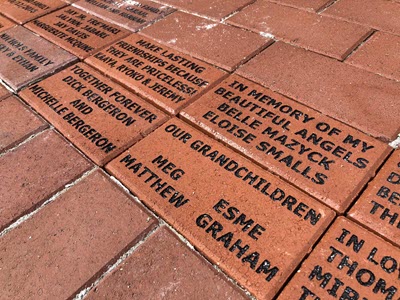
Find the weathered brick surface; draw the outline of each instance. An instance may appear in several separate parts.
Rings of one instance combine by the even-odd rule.
[[[88,295],[87,300],[130,299],[167,299],[171,300],[192,299],[230,299],[234,300],[246,298],[238,289],[234,287],[206,261],[177,239],[173,233],[164,227],[158,230],[140,246],[120,265],[108,276]]]
[[[44,201],[50,196],[59,190],[66,184],[74,180],[91,167],[91,164],[84,158],[63,139],[59,135],[52,131],[46,131],[33,139],[10,152],[0,158],[0,174],[2,174],[2,182],[0,185],[0,228],[3,228],[23,214],[31,210]]]
[[[30,219],[23,223],[0,239],[0,251],[1,255],[0,264],[0,286],[2,299],[66,299],[72,296],[87,283],[91,282],[125,251],[136,242],[155,225],[155,221],[141,209],[118,187],[100,171],[96,171],[61,195],[53,202],[41,210]]]
[[[47,124],[37,116],[18,99],[13,96],[0,101],[0,114],[1,118],[0,127],[0,152],[11,148],[31,135],[36,133],[46,128]]]
[[[387,141],[395,138],[400,130],[400,125],[398,121],[398,117],[400,110],[400,102],[398,98],[400,91],[400,84],[396,82],[357,68],[300,48],[277,42],[250,61],[238,70],[238,74],[256,81],[270,88],[294,99],[377,138],[380,138]]]
[[[262,0],[258,0],[227,20],[229,23],[243,27],[261,34],[272,34],[278,39],[319,53],[339,59],[343,59],[371,33],[371,29],[363,26],[320,15],[310,12],[269,2]]]
[[[192,15],[181,12],[175,12],[162,20],[144,29],[141,33],[162,43],[222,68],[230,71],[234,69],[241,63],[258,52],[261,48],[266,46],[271,40],[254,33],[223,24],[217,23]]]

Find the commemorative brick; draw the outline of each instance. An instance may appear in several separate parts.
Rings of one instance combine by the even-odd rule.
[[[273,172],[284,178],[341,213],[346,210],[391,150],[387,145],[350,127],[259,85],[234,74],[223,81],[193,104],[182,111],[181,115],[189,121],[203,129]]]
[[[17,26],[0,33],[0,79],[2,80],[15,91],[19,90],[30,83],[39,79],[73,62],[77,59],[75,56],[33,33],[29,30],[21,26]]]
[[[183,53],[170,48],[138,34],[133,34],[96,53],[85,61],[130,89],[146,98],[159,107],[171,114],[177,114],[181,108],[186,106],[195,100],[203,93],[214,85],[220,79],[226,74],[225,72]]]
[[[282,300],[290,300],[294,299],[309,300],[329,299],[376,300],[391,300],[398,299],[399,293],[399,278],[400,250],[367,230],[341,216],[335,222],[297,272],[277,299]]]
[[[166,120],[166,115],[136,95],[129,92],[120,86],[83,63],[79,63],[42,81],[28,87],[20,93],[21,97],[33,107],[97,164],[102,165],[120,153],[147,134]]]
[[[48,40],[56,44],[82,59],[102,48],[128,35],[128,31],[116,25],[110,23],[87,13],[79,9],[69,6],[29,22],[24,26],[44,37]]]

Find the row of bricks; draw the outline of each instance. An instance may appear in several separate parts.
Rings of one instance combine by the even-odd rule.
[[[373,136],[387,141],[394,140],[400,128],[396,125],[396,111],[398,111],[398,102],[395,97],[398,92],[398,83],[316,54],[278,41],[239,69],[238,73],[320,111]],[[198,17],[176,12],[163,20],[143,30],[141,34],[148,36],[172,47],[230,71],[270,44],[272,40],[223,24],[211,23]],[[13,89],[17,90],[29,83],[73,61],[74,57],[56,50],[43,42],[43,48],[48,48],[47,55],[57,52],[58,61],[48,66],[43,66],[34,72],[25,70],[18,64],[13,66],[5,65],[1,76]],[[378,59],[373,64],[368,57],[375,56],[375,52],[382,52],[377,48],[384,49],[391,48],[396,53],[397,42],[386,34],[377,33],[370,41],[372,45],[359,56],[355,55],[351,57],[355,64],[362,64],[373,70],[377,65],[397,69],[391,56],[379,55],[383,60]],[[36,24],[28,23],[29,27],[83,59],[98,48],[92,47],[88,54],[78,47],[76,48],[65,40],[60,40]],[[114,53],[110,54],[98,53],[90,59],[102,60],[102,66],[96,66],[104,72],[116,67],[114,60],[118,61],[120,67],[126,60]],[[95,45],[99,48],[128,34],[127,30],[119,32],[106,41],[97,36],[90,36],[88,43]],[[68,15],[67,10],[75,15],[84,14],[82,10],[67,8],[44,17],[49,24],[56,24],[58,15]],[[7,36],[11,34],[28,40],[27,33],[17,29],[6,30]],[[126,79],[121,83],[132,85],[132,66],[126,68]],[[29,74],[13,78],[15,68]],[[214,76],[214,81],[224,73],[215,70],[208,76]],[[369,109],[377,100],[382,109],[372,111]],[[236,49],[227,54],[225,48]],[[361,56],[367,58],[367,63],[363,64]],[[40,42],[32,37],[31,44]],[[171,113],[176,113],[176,108],[169,108]],[[365,110],[370,114],[369,118],[364,117]],[[123,53],[124,48],[120,46],[119,53]],[[356,82],[364,82],[365,86],[361,86]],[[117,77],[124,75],[121,70]],[[394,41],[393,47],[387,45]],[[299,85],[292,85],[293,80]],[[180,38],[175,38],[178,32]],[[232,44],[226,44],[226,39]],[[7,57],[7,51],[2,54]],[[45,20],[39,24],[46,24]],[[269,70],[261,73],[260,70]],[[379,73],[383,70],[374,70]],[[119,73],[114,69],[114,74]],[[196,42],[202,40],[201,44]],[[224,47],[219,46],[224,43]],[[108,52],[113,50],[108,48]]]
[[[241,8],[245,8],[227,19],[227,23],[236,25],[263,34],[275,35],[277,39],[339,59],[344,59],[365,39],[376,30],[385,30],[385,28],[395,28],[399,18],[389,18],[386,12],[393,12],[393,16],[397,15],[400,8],[399,4],[386,1],[369,1],[368,3],[340,1],[326,11],[336,10],[327,16],[301,10],[267,1],[258,1],[254,3],[247,1],[234,1],[227,3],[213,2],[208,5],[202,4],[167,2],[166,4],[202,15],[201,8],[205,8],[223,16],[229,16]],[[398,66],[400,62],[393,63],[399,48],[399,36],[380,32],[374,34],[373,38],[369,40],[349,58],[347,62],[393,79],[399,80]],[[136,31],[172,12],[171,8],[164,8],[157,14],[146,15],[146,22],[135,22],[110,11],[110,7],[119,11],[123,9],[116,4],[101,8],[85,1],[79,1],[76,6],[116,24],[132,31]],[[21,24],[63,6],[66,2],[60,1],[48,3],[50,8],[33,14],[23,10],[19,7],[5,1],[4,14]],[[368,20],[363,12],[374,12],[375,19],[382,20],[385,24],[381,26],[373,24],[364,24],[360,25],[330,17],[345,11],[353,13],[358,11],[360,20]],[[50,25],[58,13],[53,13],[46,17],[40,18],[40,22]],[[323,7],[333,1],[322,0],[312,4],[311,8]],[[30,24],[30,28],[46,36],[46,31],[39,29],[36,21]],[[12,26],[12,22],[2,17],[2,29]],[[75,54],[79,56],[87,53],[66,47]],[[385,12],[385,16],[375,17],[378,12]],[[174,14],[167,19],[182,17],[178,14]],[[297,2],[290,2],[282,4],[293,5]],[[365,10],[360,10],[360,5],[366,6]],[[214,26],[218,23],[211,23],[207,26]],[[301,6],[306,3],[296,3]],[[200,22],[198,19],[193,22]],[[160,9],[160,5],[155,8]]]
[[[209,259],[260,299],[269,299],[275,295],[328,227],[334,216],[330,210],[245,160],[179,120],[173,119],[106,166],[107,171],[119,179],[148,206],[180,232]],[[14,299],[37,298],[67,298],[93,283],[124,253],[156,226],[156,222],[100,171],[90,171],[83,179],[75,180],[94,166],[51,130],[47,130],[6,153],[0,158],[1,174],[7,174],[0,189],[1,199],[13,199],[2,204],[1,228],[5,228],[45,202],[45,206],[24,222],[19,222],[3,232],[0,247],[4,253],[2,267],[4,276],[12,276],[13,281],[2,288],[4,298]],[[355,299],[360,296],[373,299],[395,299],[398,288],[397,281],[400,250],[344,218],[338,218],[295,274],[278,299],[305,299],[337,294]],[[88,295],[89,299],[108,299],[113,295],[124,297],[195,297],[204,296],[238,299],[244,297],[203,261],[178,241],[166,229],[160,229],[122,263]],[[248,167],[268,184],[251,183],[229,174],[229,168],[222,168],[208,157],[189,158],[192,154],[188,147],[190,140],[197,140],[189,147],[197,151],[195,144],[206,143],[233,160],[239,165]],[[365,205],[368,200],[376,198],[377,185],[399,184],[399,156],[397,151],[377,176],[358,205]],[[186,138],[179,138],[176,130],[177,126],[186,133]],[[7,98],[0,103],[18,102],[15,98]],[[17,116],[22,109],[7,112]],[[164,159],[153,160],[160,152]],[[393,206],[399,198],[391,197]],[[209,193],[209,186],[213,186],[214,194]],[[292,199],[302,200],[298,206]],[[32,120],[39,119],[30,112]],[[176,190],[175,199],[169,196]],[[171,276],[176,284],[171,286]],[[62,280],[55,274],[62,274]]]

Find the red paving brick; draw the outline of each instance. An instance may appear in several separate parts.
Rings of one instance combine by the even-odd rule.
[[[400,188],[400,151],[397,149],[379,172],[372,182],[370,182],[366,191],[362,194],[360,198],[350,211],[348,215],[358,221],[372,230],[377,232],[400,246]]]
[[[11,19],[20,24],[24,23],[54,10],[62,7],[66,5],[66,3],[60,0],[37,0],[33,1],[29,0],[0,0],[1,13]]]
[[[120,39],[129,34],[127,30],[91,15],[79,9],[68,6],[64,8],[30,22],[24,26],[41,35],[50,41],[56,44],[82,59],[113,42]]]
[[[202,18],[181,12],[176,12],[151,26],[144,29],[141,33],[162,43],[222,68],[231,71],[243,62],[257,53],[264,47],[271,42],[271,40],[250,32],[241,29],[207,20]]]
[[[66,299],[74,295],[85,283],[93,281],[103,269],[136,242],[155,225],[155,221],[139,207],[100,171],[96,171],[61,195],[54,201],[18,227],[0,239],[1,266],[0,285],[3,299]]]
[[[302,265],[278,298],[280,300],[286,299],[290,300],[295,299],[370,299],[379,300],[398,299],[399,293],[399,271],[400,249],[393,246],[360,227],[340,216],[328,231],[315,249]]]
[[[285,281],[334,217],[334,212],[310,197],[271,174],[252,164],[232,151],[177,119],[173,119],[107,165],[107,169],[119,179],[135,194],[179,231],[197,248],[259,299],[269,299],[274,296]]]
[[[328,15],[352,22],[366,25],[376,29],[393,33],[400,35],[400,3],[395,1],[383,0],[342,0],[338,1],[323,12],[323,14]]]
[[[1,157],[0,158],[0,172],[2,175],[2,183],[0,186],[0,228],[3,228],[20,216],[40,204],[53,194],[59,190],[66,184],[74,180],[91,167],[91,164],[69,145],[57,134],[52,131],[46,131],[33,139]],[[0,278],[0,284],[4,281]]]
[[[318,11],[324,8],[336,0],[268,0],[268,1],[277,3],[294,7],[302,9],[310,10],[311,11]]]
[[[158,2],[167,4],[172,6],[178,9],[186,11],[195,14],[210,18],[217,20],[221,20],[233,13],[239,10],[249,4],[255,0],[208,0],[198,1],[176,0],[158,0]]]
[[[120,265],[97,287],[88,295],[87,300],[108,299],[168,299],[172,300],[189,299],[247,299],[240,291],[229,283],[208,264],[205,260],[201,258],[180,241],[167,228],[163,227],[157,231],[127,259]]]
[[[46,75],[53,72],[74,61],[76,57],[33,33],[29,30],[21,26],[17,26],[0,33],[0,58],[2,63],[0,65],[0,79],[2,80],[14,90],[18,90],[30,83],[37,80]]]
[[[167,120],[166,115],[136,95],[134,95],[83,63],[78,63],[59,73],[27,88],[20,93],[21,97],[33,107],[97,164],[101,165],[110,160]]]
[[[360,25],[354,24],[294,8],[268,2],[263,0],[259,0],[247,7],[237,14],[227,20],[227,22],[250,30],[258,33],[267,34],[271,34],[284,41],[313,51],[339,59],[343,59],[371,33],[371,29]]]
[[[273,92],[237,75],[232,75],[181,113],[181,115],[201,128],[206,130],[229,145],[265,166],[270,170],[314,196],[341,213],[346,210],[372,176],[389,152],[390,147],[350,127],[340,123],[279,94]]]
[[[16,24],[10,20],[5,17],[0,15],[0,31],[3,31],[8,29],[14,26],[16,26]]]
[[[177,114],[181,108],[186,106],[195,100],[206,90],[213,86],[217,80],[223,77],[226,73],[216,68],[196,59],[158,43],[141,35],[133,34],[88,58],[85,62],[97,68],[104,73],[125,85],[129,89],[131,89],[149,100],[159,107],[172,114]]]
[[[23,104],[15,97],[9,97],[0,102],[0,114],[1,118],[0,129],[0,152],[11,148],[31,135],[36,133],[46,128],[47,124],[33,113],[32,111]]]
[[[373,36],[347,59],[346,62],[350,64],[384,76],[395,80],[400,81],[400,56],[398,55],[400,52],[400,37],[390,34],[380,32],[376,32]]]
[[[370,135],[387,141],[395,138],[400,130],[400,125],[398,121],[398,114],[400,110],[400,102],[398,98],[400,91],[400,84],[393,81],[352,66],[347,65],[337,61],[306,50],[285,44],[278,41],[238,70],[239,74],[256,81],[272,89],[290,97],[323,113],[350,125]],[[260,70],[268,70],[268,72],[260,72]]]
[[[174,11],[175,9],[150,1],[143,0],[135,1],[127,1],[119,0],[115,1],[101,0],[80,0],[73,5],[88,11],[92,14],[94,14],[103,19],[135,32],[147,26],[161,18],[162,18]]]
[[[10,94],[10,92],[5,88],[7,87],[3,86],[0,82],[0,100],[5,98],[9,96]]]

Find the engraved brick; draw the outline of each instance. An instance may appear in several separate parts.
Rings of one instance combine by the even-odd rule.
[[[324,56],[279,42],[278,41],[238,70],[239,74],[260,83],[273,90],[288,96],[327,115],[339,120],[375,137],[386,141],[393,140],[400,130],[398,119],[400,112],[400,103],[397,96],[400,92],[400,84],[382,77]],[[268,70],[263,73],[259,70]]]
[[[400,81],[400,58],[398,54],[400,51],[400,37],[393,35],[380,32],[376,32],[370,39],[354,52],[353,51],[352,55],[345,61],[350,64],[384,76],[395,80]]]
[[[163,226],[158,230],[141,245],[110,275],[88,294],[87,300],[114,299],[130,299],[134,298],[141,299],[167,299],[171,300],[190,299],[247,299],[239,290],[228,283],[221,273],[217,273],[205,260],[178,240],[176,236]]]
[[[223,24],[213,22],[203,18],[181,12],[175,12],[162,20],[144,29],[141,33],[171,47],[186,53],[222,68],[231,71],[248,59],[259,52],[262,48],[267,46],[272,40],[251,32]]]
[[[110,265],[123,253],[140,239],[155,225],[155,221],[138,206],[100,171],[96,171],[61,195],[31,218],[0,239],[0,251],[2,255],[0,279],[0,287],[3,299],[66,299],[73,298],[80,289],[92,283]]]
[[[14,90],[18,90],[32,82],[38,80],[42,77],[51,73],[76,60],[76,57],[46,40],[36,35],[29,30],[21,26],[17,26],[0,33],[0,79],[2,80]]]
[[[351,218],[355,219],[364,225],[375,231],[400,246],[400,159],[400,151],[394,151],[394,152],[375,178],[369,183],[368,187],[363,193],[360,198],[352,208],[348,214]]]
[[[131,93],[85,64],[78,63],[38,83],[32,85],[21,92],[20,96],[33,107],[97,164],[101,165],[110,160],[157,127],[166,120],[167,116],[136,95]]]
[[[323,12],[323,14],[339,18],[344,20],[369,26],[376,29],[393,33],[400,34],[400,3],[395,1],[377,0],[340,0],[342,1],[337,1],[331,6]]]
[[[87,13],[79,9],[69,6],[29,22],[24,26],[26,27],[82,59],[88,56],[98,50],[129,34],[129,31]]]
[[[1,118],[0,129],[0,152],[11,148],[31,135],[41,131],[47,127],[47,124],[36,115],[15,97],[9,97],[0,102],[0,114]]]
[[[159,2],[167,4],[172,6],[181,10],[187,11],[194,14],[200,15],[217,20],[221,20],[233,13],[239,10],[250,3],[254,0],[208,0],[198,1],[176,0],[159,0]]]
[[[188,120],[244,154],[333,208],[341,213],[346,210],[372,176],[390,150],[389,146],[348,126],[321,114],[292,100],[243,78],[235,74],[231,76],[182,112],[180,114]]]
[[[143,36],[137,34],[133,34],[88,58],[85,62],[92,65],[104,73],[121,83],[128,88],[148,99],[156,105],[172,114],[177,114],[181,108],[186,106],[195,100],[205,91],[214,85],[218,79],[222,78],[226,73],[208,64],[165,46]]]
[[[400,250],[363,228],[341,216],[335,222],[297,272],[277,299],[281,300],[286,299],[341,299],[373,299],[379,300],[398,299],[399,293],[399,276]]]
[[[0,15],[0,31],[3,31],[15,26],[16,26],[16,24],[10,20],[5,17]]]
[[[107,165],[108,170],[119,179],[135,194],[179,231],[199,250],[259,299],[271,299],[282,285],[334,217],[334,212],[315,200],[271,174],[254,165],[234,152],[177,119],[172,119],[147,137]]]
[[[92,1],[94,0],[81,0],[74,3],[74,6],[78,7],[112,23],[116,24],[129,30],[135,32],[162,18],[174,11],[176,9],[151,1],[144,0],[134,1],[130,1],[118,0],[114,1],[100,0]]]
[[[43,133],[12,151],[4,155],[0,159],[0,172],[2,174],[2,183],[0,186],[0,228],[3,228],[22,215],[33,209],[59,190],[66,184],[74,180],[91,167],[91,164],[57,134],[51,131],[48,131]],[[9,100],[3,100],[1,103]]]
[[[259,0],[253,4],[247,7],[227,20],[228,22],[261,34],[272,34],[277,38],[291,44],[295,45],[329,56],[339,59],[343,59],[369,35],[372,33],[371,29],[360,25],[354,24],[294,8]]]
[[[22,24],[40,16],[62,7],[66,5],[66,2],[59,0],[37,0],[33,1],[27,0],[17,0],[19,1],[11,0],[0,0],[1,13],[18,23]]]

